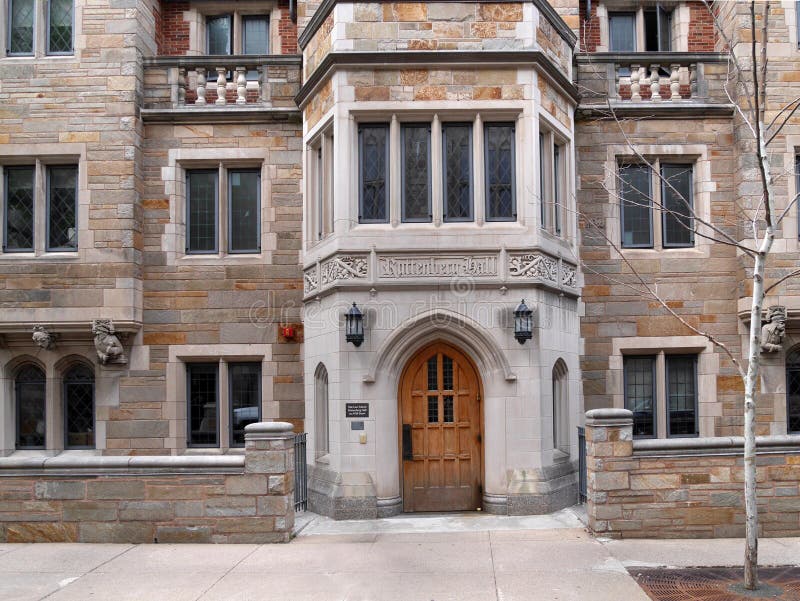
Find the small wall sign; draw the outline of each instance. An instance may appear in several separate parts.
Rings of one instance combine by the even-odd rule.
[[[345,407],[346,409],[346,418],[369,418],[369,403],[346,403]]]
[[[352,421],[351,423],[350,421],[352,431],[364,430],[364,422],[362,421]]]

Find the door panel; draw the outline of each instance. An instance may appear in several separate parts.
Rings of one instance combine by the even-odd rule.
[[[481,505],[481,485],[482,463],[480,392],[479,378],[470,361],[461,353],[449,345],[438,343],[426,348],[413,358],[404,372],[400,387],[401,434],[404,427],[411,430],[411,459],[403,457],[403,489],[404,511],[461,511],[478,509]]]

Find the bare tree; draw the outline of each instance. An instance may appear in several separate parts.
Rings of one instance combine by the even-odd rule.
[[[672,202],[654,198],[649,190],[638,190],[614,168],[605,175],[617,185],[602,184],[611,197],[617,200],[617,206],[645,206],[668,216],[695,236],[719,244],[733,246],[750,264],[752,287],[748,344],[745,356],[741,357],[718,337],[680,315],[626,256],[624,248],[609,236],[604,227],[578,211],[583,236],[599,235],[628,268],[633,278],[613,277],[596,269],[588,262],[577,257],[585,272],[594,273],[613,283],[629,289],[632,293],[656,302],[668,313],[694,333],[704,337],[723,352],[737,369],[744,387],[744,487],[746,522],[746,539],[744,563],[744,587],[749,590],[758,589],[758,517],[756,487],[756,420],[757,386],[762,348],[762,316],[765,296],[788,279],[800,275],[800,269],[791,271],[768,285],[765,281],[766,266],[774,243],[776,230],[798,199],[794,197],[781,212],[776,209],[775,180],[791,174],[776,172],[771,162],[769,147],[800,107],[800,98],[774,109],[775,115],[767,124],[767,87],[770,2],[749,1],[749,44],[743,46],[722,24],[714,0],[703,0],[712,18],[721,41],[729,52],[728,76],[723,89],[735,111],[735,117],[750,137],[749,149],[757,166],[760,199],[756,206],[735,205],[736,222],[728,223],[704,217],[693,204],[638,148],[627,132],[626,119],[620,118],[611,99],[607,95],[603,119],[613,119],[631,153],[631,162],[647,166],[665,190],[669,190]],[[748,235],[736,236],[729,232],[743,223],[747,223]],[[619,191],[626,187],[644,200],[638,201]],[[742,1],[727,5],[733,11]]]

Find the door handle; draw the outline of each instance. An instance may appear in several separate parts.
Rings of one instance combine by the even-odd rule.
[[[402,450],[403,460],[413,460],[412,437],[412,429],[411,424],[402,424]]]

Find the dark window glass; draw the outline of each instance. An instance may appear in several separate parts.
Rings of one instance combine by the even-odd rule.
[[[74,166],[49,166],[47,170],[47,174],[48,250],[59,250],[68,251],[77,250],[78,242],[77,217],[78,185],[78,168]]]
[[[668,247],[684,247],[693,246],[694,240],[693,223],[691,212],[693,205],[692,182],[692,175],[693,171],[691,165],[679,165],[663,164],[661,168],[662,184],[663,246]]]
[[[229,249],[230,253],[260,252],[260,173],[256,170],[248,170],[246,171],[232,171],[228,172],[229,184]]]
[[[622,247],[652,247],[653,243],[652,234],[652,210],[650,168],[644,165],[627,165],[619,167],[619,179],[621,203],[622,237]]]
[[[230,15],[206,17],[207,49],[208,55],[227,55],[232,54],[232,19]]]
[[[443,398],[443,422],[448,423],[454,422],[454,397],[451,395],[444,395]]]
[[[316,152],[316,178],[317,182],[316,191],[317,196],[316,201],[316,205],[317,239],[322,239],[323,235],[323,220],[324,202],[323,198],[324,188],[324,175],[323,154],[321,146]]]
[[[16,445],[17,449],[33,449],[45,447],[46,433],[46,381],[44,372],[39,368],[33,365],[25,365],[17,373],[15,380],[15,395],[17,424]]]
[[[217,253],[218,187],[218,170],[199,170],[187,172],[187,218],[186,249],[188,253]]]
[[[260,55],[269,54],[269,21],[267,16],[242,16],[242,23],[243,37],[242,44],[243,54],[250,55]]]
[[[428,401],[428,423],[438,423],[439,419],[438,410],[438,395],[430,395],[427,397]]]
[[[442,359],[443,383],[442,390],[453,390],[454,388],[453,384],[454,380],[453,359],[443,354]]]
[[[438,390],[438,381],[437,360],[437,356],[435,355],[428,359],[427,364],[427,374],[428,390]]]
[[[697,423],[696,356],[691,355],[685,356],[666,355],[666,384],[668,436],[692,436],[698,434]]]
[[[430,162],[430,127],[426,125],[404,125],[401,132],[402,148],[402,220],[406,222],[428,222],[432,220],[431,207]]]
[[[486,217],[487,221],[512,221],[516,219],[515,191],[515,129],[513,124],[487,124],[485,128],[485,142]]]
[[[324,365],[320,364],[317,369],[315,375],[315,457],[318,458],[329,453],[330,446],[328,408],[328,372]]]
[[[800,433],[800,348],[795,347],[795,349],[787,354],[786,362],[787,396],[787,429],[789,433]]]
[[[65,448],[95,448],[95,401],[94,376],[91,369],[83,365],[78,365],[69,370],[64,376],[63,383],[63,389],[65,425]]]
[[[204,446],[211,447],[219,445],[218,430],[218,409],[219,405],[218,392],[218,363],[192,363],[187,365],[188,428],[188,446]]]
[[[635,24],[635,13],[609,13],[609,26],[610,46],[609,50],[612,52],[636,52]]]
[[[554,212],[553,216],[554,222],[554,233],[561,235],[561,194],[560,177],[562,166],[561,148],[554,144],[553,153],[553,179],[554,201]]]
[[[17,55],[22,54],[33,54],[35,1],[33,0],[10,0],[9,10],[10,14],[9,19],[9,28],[8,32],[9,40],[8,45],[9,53]]]
[[[245,442],[244,431],[246,425],[260,421],[261,417],[261,363],[233,363],[228,366],[229,395],[231,410],[231,446],[243,446]]]
[[[624,389],[625,407],[634,413],[633,435],[637,437],[655,437],[655,356],[624,356]]]
[[[443,164],[444,172],[443,179],[444,191],[444,221],[473,221],[472,165],[472,129],[470,124],[453,124],[442,126],[442,138],[444,153]]]
[[[73,50],[73,0],[49,0],[48,7],[48,54],[71,54]]]
[[[4,250],[8,252],[21,251],[32,251],[34,247],[34,233],[35,167],[7,167],[4,171],[4,196],[6,200],[4,238]]]
[[[661,7],[653,7],[644,10],[644,20],[645,50],[649,52],[667,51],[671,51],[671,25],[672,13]]]
[[[549,200],[547,190],[547,176],[545,170],[545,165],[546,139],[544,133],[539,133],[539,174],[540,214],[540,222],[542,228],[547,228],[547,211]]]
[[[389,129],[386,124],[379,125],[362,125],[359,129],[359,221],[363,223],[383,223],[388,222],[389,215],[388,200],[388,174],[389,152],[388,139]]]

